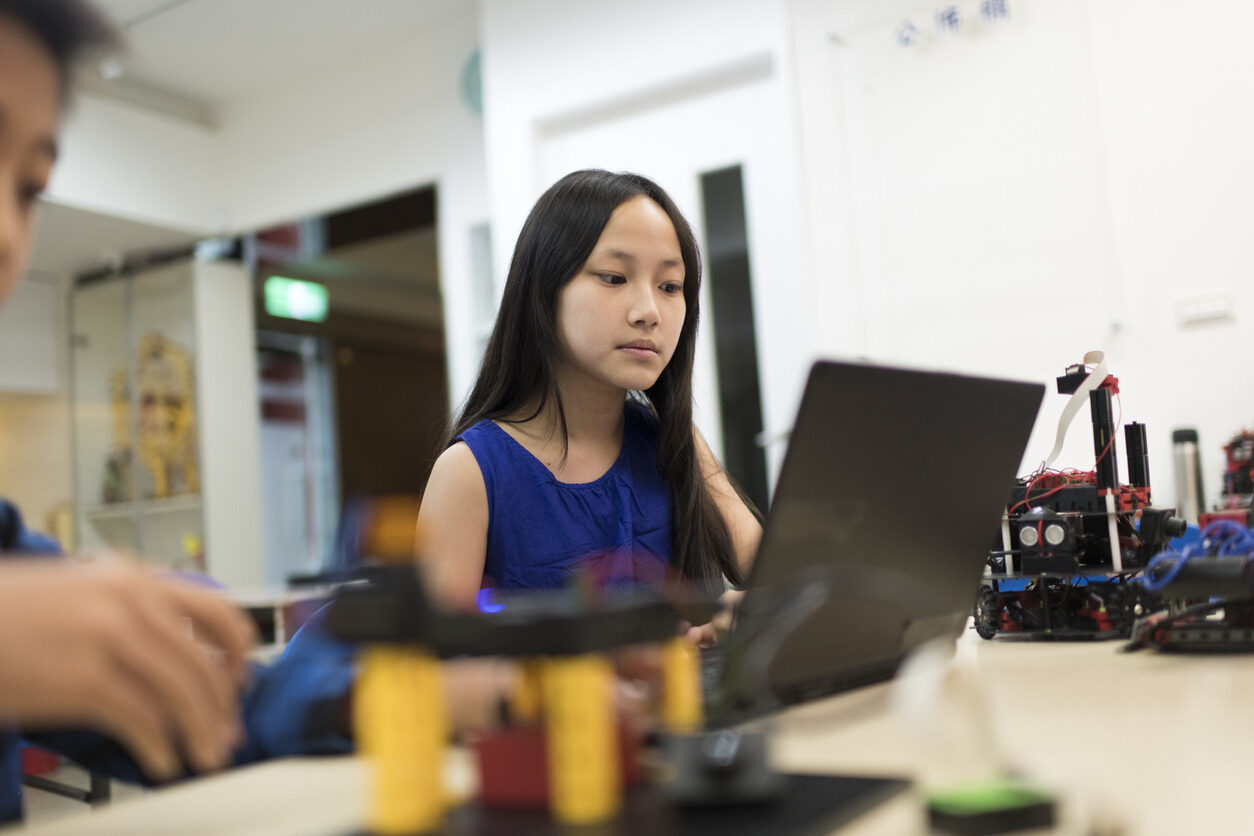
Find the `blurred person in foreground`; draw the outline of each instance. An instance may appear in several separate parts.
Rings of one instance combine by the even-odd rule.
[[[26,531],[15,508],[3,502],[0,511],[0,631],[0,789],[0,822],[20,817],[20,754],[17,734],[62,728],[86,728],[110,737],[59,737],[97,750],[119,740],[150,779],[172,778],[187,766],[204,772],[227,764],[241,739],[237,697],[247,675],[246,655],[254,639],[251,624],[235,607],[211,592],[154,576],[122,561],[90,566],[26,556],[50,551],[55,545]],[[68,94],[72,62],[81,51],[115,44],[114,32],[90,7],[61,0],[0,0],[0,304],[24,273],[31,248],[35,207],[57,161],[57,133]]]
[[[325,609],[293,637],[278,662],[266,668],[248,662],[256,631],[237,607],[206,587],[156,575],[120,558],[89,562],[47,558],[60,552],[56,542],[26,529],[16,507],[0,498],[0,824],[22,816],[20,751],[24,739],[66,755],[87,767],[124,780],[154,782],[276,756],[348,753],[353,745],[349,723],[356,648],[330,638],[323,628]],[[69,100],[74,65],[87,53],[117,48],[119,39],[108,21],[83,0],[0,0],[0,305],[23,276],[31,251],[36,207],[58,159],[57,135]],[[453,729],[472,730],[493,725],[501,700],[515,687],[516,667],[502,661],[470,661],[446,665],[445,690]]]

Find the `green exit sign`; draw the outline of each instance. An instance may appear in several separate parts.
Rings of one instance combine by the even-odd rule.
[[[326,319],[328,311],[328,297],[326,288],[321,284],[277,276],[272,276],[266,280],[264,287],[264,299],[266,312],[274,316],[314,322],[321,322]]]

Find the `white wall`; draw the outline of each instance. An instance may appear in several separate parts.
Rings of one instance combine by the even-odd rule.
[[[36,273],[19,285],[0,310],[0,415],[0,495],[18,505],[29,528],[50,533],[67,545],[74,528],[52,518],[67,510],[73,494],[68,391],[68,341],[56,338],[66,330],[68,276]],[[37,328],[37,324],[50,322],[52,327]]]
[[[223,188],[219,134],[206,127],[148,111],[129,104],[99,98],[84,92],[76,97],[62,132],[60,158],[48,190],[48,198],[57,203],[100,212],[110,215],[208,235],[225,228],[227,196]]]
[[[237,263],[223,262],[191,262],[191,294],[195,317],[196,392],[205,552],[208,574],[234,591],[264,589],[269,573],[264,563],[257,381],[256,331],[253,316],[252,276]],[[231,408],[233,401],[245,407]]]
[[[68,506],[73,493],[68,396],[68,342],[57,337],[65,332],[68,276],[47,273],[30,275],[10,295],[0,313],[0,495],[17,504],[26,518],[27,527],[49,532],[49,515]],[[55,531],[56,536],[64,536],[65,531]]]
[[[1254,428],[1254,394],[1248,384],[1254,365],[1254,259],[1249,243],[1254,223],[1254,168],[1250,151],[1254,144],[1254,59],[1246,35],[1254,25],[1254,6],[1239,0],[1212,0],[1204,9],[1163,0],[1105,0],[1090,5],[1099,101],[1106,135],[1115,247],[1124,276],[1127,325],[1113,349],[1123,369],[1130,405],[1132,396],[1149,401],[1140,413],[1155,431],[1150,464],[1159,485],[1170,481],[1167,437],[1172,426],[1195,426],[1199,428],[1208,501],[1217,498],[1222,470],[1222,445],[1243,427]],[[1231,316],[1185,324],[1180,316],[1192,303],[1212,296],[1228,302]]]
[[[33,395],[2,392],[0,396],[0,495],[18,505],[29,528],[63,537],[73,533],[71,525],[58,532],[50,522],[51,514],[69,508],[73,488],[71,476],[73,465],[70,444],[70,413],[66,399],[43,395]]]
[[[1243,35],[1254,21],[1254,8],[1238,0],[1211,3],[1202,9],[1172,0],[1007,0],[1008,19],[984,19],[981,3],[794,0],[792,10],[809,213],[814,309],[840,324],[814,345],[818,352],[1043,380],[1049,383],[1088,349],[1105,349],[1122,387],[1123,419],[1147,423],[1156,501],[1173,503],[1169,432],[1176,426],[1197,426],[1201,432],[1208,499],[1215,499],[1222,467],[1221,443],[1254,421],[1254,399],[1242,384],[1251,364],[1251,253],[1246,245],[1254,209],[1247,198],[1254,176],[1247,154],[1254,137],[1254,65]],[[1029,467],[1045,457],[1065,398],[1051,393],[1024,462]],[[1069,437],[1061,464],[1088,468],[1094,458],[1086,414]],[[1184,325],[1180,310],[1201,298],[1227,304],[1226,316]],[[956,34],[937,28],[936,12],[956,4],[964,24]],[[908,47],[898,38],[908,21],[922,36]]]
[[[290,85],[232,104],[221,111],[220,148],[222,173],[227,181],[231,229],[251,229],[280,220],[295,220],[438,181],[448,175],[450,161],[460,161],[482,144],[482,121],[460,101],[458,83],[462,65],[478,45],[478,25],[470,5],[465,16],[443,21],[415,36],[380,47],[351,61],[328,65],[323,73],[294,80]]]

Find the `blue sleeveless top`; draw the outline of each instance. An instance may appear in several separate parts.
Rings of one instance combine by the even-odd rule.
[[[457,437],[471,449],[483,476],[488,501],[489,521],[483,585],[504,589],[565,587],[576,570],[588,570],[602,585],[661,582],[671,555],[671,498],[657,462],[657,434],[654,420],[643,406],[629,401],[624,408],[625,421],[621,453],[603,477],[588,483],[561,483],[542,463],[492,420],[481,420]]]

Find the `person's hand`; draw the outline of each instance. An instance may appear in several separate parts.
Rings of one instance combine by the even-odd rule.
[[[745,594],[743,590],[729,590],[719,597],[720,609],[714,616],[709,623],[690,627],[685,631],[685,638],[691,643],[700,647],[708,647],[716,645],[731,627],[734,619],[735,609],[743,598]]]
[[[0,567],[0,719],[30,730],[58,727],[87,727],[107,734],[126,747],[151,779],[162,780],[177,776],[184,760],[200,772],[225,766],[241,736],[237,693],[247,674],[246,654],[256,639],[252,624],[237,608],[215,593],[174,580],[166,580],[120,562],[99,566],[76,565],[57,560],[6,560]]]
[[[510,699],[521,675],[518,665],[512,661],[490,657],[447,660],[443,665],[442,676],[451,730],[458,734],[488,731],[499,726],[503,719],[502,703]]]
[[[513,698],[523,675],[520,665],[513,660],[493,657],[447,660],[441,669],[449,722],[452,731],[459,735],[487,732],[499,728],[511,712],[505,706]],[[662,671],[661,648],[649,645],[637,645],[619,649],[612,655],[616,673],[612,693],[605,696],[613,700],[618,712],[636,721],[642,720],[653,708],[656,688],[660,682]]]

